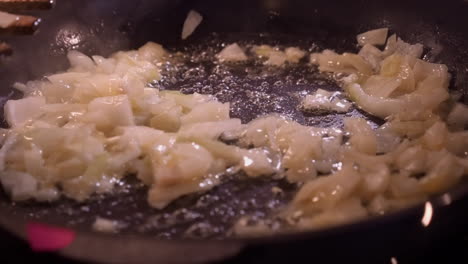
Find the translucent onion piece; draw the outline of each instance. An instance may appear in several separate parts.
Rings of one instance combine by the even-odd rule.
[[[298,48],[294,47],[290,47],[285,49],[285,53],[287,58],[287,61],[294,63],[298,63],[306,54],[306,52]]]
[[[41,113],[41,109],[45,104],[45,97],[30,97],[17,100],[11,100],[7,101],[4,107],[5,118],[9,125],[12,127],[18,126],[39,116]]]
[[[195,30],[199,25],[202,22],[203,18],[197,11],[191,10],[190,10],[184,23],[181,35],[181,38],[184,40],[190,36]]]
[[[365,32],[358,35],[357,36],[357,41],[359,45],[363,46],[367,44],[374,45],[381,45],[385,44],[387,37],[388,32],[388,28],[379,28],[381,29],[376,29]]]
[[[348,112],[351,107],[351,103],[344,99],[339,98],[340,92],[329,92],[323,89],[319,89],[312,94],[308,95],[302,100],[301,105],[304,110],[309,111],[326,111],[342,113]]]
[[[222,62],[227,61],[233,61],[231,62],[239,61],[243,61],[247,60],[247,57],[242,49],[236,42],[225,47],[221,52],[217,54],[217,58]]]

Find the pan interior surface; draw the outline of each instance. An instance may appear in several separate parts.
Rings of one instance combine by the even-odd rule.
[[[149,206],[147,200],[147,189],[135,182],[130,175],[120,185],[115,193],[94,198],[87,202],[79,203],[69,200],[45,204],[31,202],[27,204],[19,203],[10,209],[7,214],[26,219],[68,226],[80,230],[90,229],[97,217],[101,217],[118,221],[122,233],[151,235],[162,238],[221,238],[232,235],[231,228],[240,217],[246,216],[254,220],[264,220],[290,201],[297,187],[283,180],[259,179],[250,179],[240,173],[224,177],[224,183],[203,194],[194,194],[179,199],[163,210],[157,210]],[[216,63],[215,55],[226,45],[234,41],[243,46],[266,44],[288,47],[298,46],[305,50],[316,51],[322,50],[314,41],[286,35],[254,34],[239,34],[211,34],[199,42],[195,41],[181,47],[171,47],[176,51],[182,51],[185,55],[176,62],[163,65],[162,79],[152,84],[160,89],[177,90],[187,94],[197,93],[214,95],[219,101],[231,103],[231,117],[240,119],[246,123],[258,117],[270,114],[279,114],[305,125],[314,126],[343,128],[343,117],[356,116],[367,118],[364,113],[356,109],[344,114],[304,114],[299,108],[301,97],[318,89],[333,91],[341,90],[332,78],[318,72],[317,68],[308,64],[308,57],[296,65],[287,65],[283,67],[264,66],[261,61],[251,61],[246,63],[226,64]],[[268,224],[277,229],[281,227],[280,222],[270,219]],[[280,195],[272,191],[275,186],[285,191]],[[7,205],[7,199],[2,199],[3,205]]]

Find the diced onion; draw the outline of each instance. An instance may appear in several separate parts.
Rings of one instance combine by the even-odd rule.
[[[338,98],[340,92],[329,92],[322,89],[318,89],[317,91],[312,94],[306,96],[303,100],[301,104],[302,108],[307,111],[326,111],[342,113],[348,112],[351,107],[351,103],[344,99]]]
[[[5,118],[11,127],[19,126],[25,122],[33,119],[41,114],[41,109],[45,104],[45,97],[29,97],[24,99],[14,100],[8,100],[4,107]]]
[[[379,28],[381,29],[376,29],[368,31],[364,33],[357,35],[357,41],[359,45],[363,46],[367,44],[374,45],[381,45],[385,44],[387,37],[388,32],[388,28]]]
[[[184,23],[181,35],[181,37],[184,41],[186,39],[191,35],[192,35],[195,30],[199,25],[202,22],[203,18],[198,12],[194,10],[190,10]]]
[[[239,46],[236,42],[227,46],[218,54],[217,53],[217,58],[221,61],[243,61],[247,60],[247,57],[244,52]]]
[[[288,61],[294,63],[298,63],[306,54],[306,52],[298,48],[294,47],[290,47],[285,49],[285,53]]]

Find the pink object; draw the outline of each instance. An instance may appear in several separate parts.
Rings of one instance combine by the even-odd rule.
[[[73,230],[64,228],[56,227],[39,223],[33,222],[28,222],[26,228],[27,238],[31,247],[33,251],[56,251],[62,249],[66,247],[72,243],[75,237],[75,233]]]

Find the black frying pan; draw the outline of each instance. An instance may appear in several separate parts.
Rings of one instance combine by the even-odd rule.
[[[215,93],[222,101],[237,101],[239,107],[233,110],[232,116],[248,121],[259,115],[272,112],[287,114],[302,124],[324,126],[340,126],[344,115],[322,116],[304,115],[296,109],[298,101],[290,92],[321,88],[331,90],[339,89],[337,85],[305,65],[274,72],[251,65],[251,75],[235,67],[219,68],[211,62],[211,56],[220,49],[220,43],[269,44],[321,49],[332,48],[339,52],[356,50],[355,35],[366,30],[386,26],[406,40],[426,44],[428,59],[449,65],[453,78],[451,88],[463,92],[463,102],[468,102],[465,63],[468,59],[468,4],[463,1],[417,1],[402,3],[383,1],[313,1],[275,0],[253,1],[243,0],[223,1],[209,0],[189,1],[61,0],[52,11],[38,13],[44,19],[37,33],[31,37],[7,37],[8,42],[14,47],[14,56],[1,59],[0,76],[2,103],[7,99],[17,97],[10,87],[14,81],[25,81],[67,68],[65,53],[71,49],[77,49],[89,55],[94,54],[108,55],[114,51],[138,47],[150,40],[161,43],[170,50],[181,50],[194,56],[191,63],[178,69],[172,78],[166,78],[157,84],[167,89],[179,89],[185,92]],[[3,193],[0,202],[0,226],[23,238],[25,222],[33,220],[72,228],[78,232],[75,241],[60,253],[73,258],[112,263],[172,263],[203,262],[225,259],[248,249],[263,253],[260,261],[282,260],[295,261],[306,259],[311,261],[319,257],[331,262],[345,260],[375,262],[383,260],[387,263],[391,256],[418,249],[425,244],[461,231],[467,219],[468,185],[463,183],[448,193],[434,197],[431,201],[434,212],[430,226],[425,227],[420,223],[425,210],[424,204],[409,209],[347,225],[324,230],[246,239],[229,237],[229,227],[241,214],[254,214],[263,218],[288,201],[296,189],[284,182],[264,179],[245,181],[227,178],[222,185],[202,195],[189,195],[178,200],[162,211],[150,208],[146,202],[146,189],[130,181],[114,195],[98,197],[84,205],[65,200],[50,205],[33,203],[13,205]],[[91,224],[97,215],[114,219],[122,219],[131,225],[119,234],[109,235],[90,231]],[[205,17],[202,24],[187,41],[180,41],[180,33],[185,16],[190,9],[195,9]],[[270,191],[273,186],[279,186],[286,190],[286,195],[277,197]],[[259,100],[249,95],[259,91],[270,96]],[[227,71],[216,78],[207,78],[214,72]],[[310,244],[310,251],[296,245]],[[377,124],[380,120],[367,116],[365,117]],[[355,110],[350,114],[364,116],[360,111]],[[187,229],[198,225],[195,231],[187,233]],[[437,47],[443,47],[440,53],[435,51]],[[366,253],[378,250],[372,256]]]

